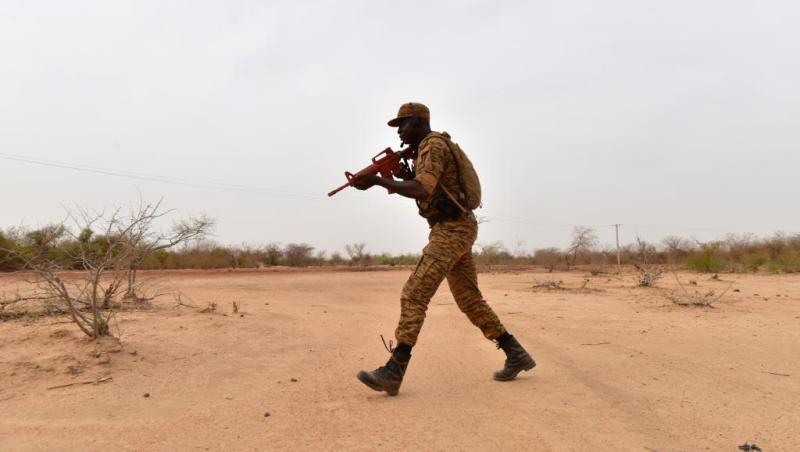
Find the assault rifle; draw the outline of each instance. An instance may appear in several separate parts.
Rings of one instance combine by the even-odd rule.
[[[353,181],[367,174],[379,174],[383,177],[391,177],[395,175],[404,173],[410,176],[411,170],[406,159],[412,158],[414,150],[410,147],[395,153],[391,148],[387,148],[372,158],[372,164],[354,174],[346,171],[344,174],[348,182],[327,194],[329,197],[334,195],[345,188],[349,186],[353,185]],[[394,193],[390,189],[389,194]]]

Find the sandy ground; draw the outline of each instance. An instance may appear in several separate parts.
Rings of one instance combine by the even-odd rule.
[[[800,276],[723,275],[720,282],[703,275],[681,275],[698,281],[698,291],[721,290],[734,283],[716,309],[676,307],[663,296],[675,281],[666,276],[655,289],[636,289],[630,276],[538,273],[534,272],[481,274],[483,292],[507,326],[538,360],[537,368],[512,382],[500,383],[490,379],[505,357],[459,312],[445,284],[432,301],[427,320],[399,396],[393,398],[367,389],[354,378],[358,370],[375,368],[388,358],[378,335],[392,336],[399,309],[398,294],[409,270],[377,272],[179,272],[156,275],[163,289],[183,292],[198,306],[219,305],[216,314],[176,305],[171,296],[160,299],[152,309],[119,313],[123,350],[83,340],[77,328],[62,319],[12,320],[0,324],[0,451],[33,450],[607,450],[661,451],[736,450],[741,443],[755,443],[765,451],[800,449]],[[584,290],[545,290],[532,287],[548,280],[562,280],[566,289],[578,289],[588,277]],[[54,386],[97,380],[108,375],[113,379],[100,383],[48,389]],[[15,276],[1,276],[0,287],[15,287]],[[243,313],[232,315],[233,301],[240,304]]]

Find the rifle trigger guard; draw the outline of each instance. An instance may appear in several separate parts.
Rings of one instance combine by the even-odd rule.
[[[347,171],[343,174],[345,175],[347,180],[350,181],[352,181],[354,179],[354,175],[351,173]]]

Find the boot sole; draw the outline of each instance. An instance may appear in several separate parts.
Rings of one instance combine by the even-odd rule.
[[[533,369],[536,365],[535,361],[532,358],[531,361],[520,368],[508,377],[499,377],[496,375],[494,376],[494,380],[499,381],[510,381],[516,378],[519,373],[523,371],[527,372]]]
[[[384,388],[376,384],[371,380],[366,372],[362,371],[357,374],[357,379],[367,386],[375,391],[380,392],[386,392],[390,396],[395,396],[399,393],[397,390],[391,391]]]

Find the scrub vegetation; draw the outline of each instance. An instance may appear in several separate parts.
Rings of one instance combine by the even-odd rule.
[[[198,237],[180,241],[182,246],[156,247],[138,255],[137,267],[143,270],[253,268],[280,266],[296,267],[333,266],[361,267],[414,265],[419,258],[418,254],[371,253],[365,243],[346,244],[343,253],[336,251],[329,254],[307,243],[269,243],[262,245],[224,245]],[[660,266],[703,273],[745,272],[800,273],[800,234],[778,233],[763,239],[752,235],[730,235],[721,240],[702,242],[674,236],[667,237],[658,244],[638,239],[634,242],[620,247],[620,263],[625,266]],[[595,274],[611,271],[617,264],[617,248],[599,246],[592,228],[576,227],[572,241],[563,248],[551,247],[529,251],[516,247],[513,252],[502,242],[477,244],[474,250],[477,263],[483,271],[510,266],[538,266],[550,271],[570,270],[578,266]],[[18,227],[0,230],[0,272],[24,271],[27,266],[21,256],[30,250],[45,244],[47,257],[62,270],[81,270],[83,265],[73,258],[73,252],[81,243],[81,231],[71,233],[60,223],[32,229]]]

